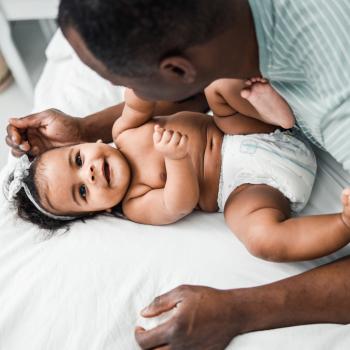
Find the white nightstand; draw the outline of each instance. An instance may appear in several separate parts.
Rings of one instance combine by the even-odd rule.
[[[17,83],[28,98],[32,99],[33,95],[33,85],[24,63],[20,55],[12,38],[10,23],[10,21],[33,20],[39,20],[43,32],[48,39],[55,29],[55,28],[49,20],[56,19],[59,0],[0,0],[0,49],[8,64]]]

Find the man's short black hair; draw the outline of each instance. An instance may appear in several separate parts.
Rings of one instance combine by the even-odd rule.
[[[159,63],[164,57],[182,52],[189,47],[206,42],[222,30],[232,14],[228,10],[228,0],[61,0],[59,9],[58,22],[63,31],[68,27],[72,27],[80,34],[88,48],[107,68],[111,72],[121,76],[137,77],[148,76],[157,69]]]

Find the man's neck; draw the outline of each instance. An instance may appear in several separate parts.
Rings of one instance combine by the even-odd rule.
[[[260,76],[259,63],[259,54],[257,38],[255,30],[255,26],[249,2],[245,0],[236,0],[233,4],[233,18],[231,26],[227,34],[223,39],[225,40],[222,44],[222,52],[225,52],[225,65],[221,65],[223,71],[222,74],[234,78],[249,78],[255,76]]]
[[[207,80],[210,81],[221,78],[227,78],[246,79],[252,77],[261,75],[259,68],[259,53],[254,21],[248,1],[244,0],[236,0],[229,11],[232,13],[232,19],[226,30],[221,33],[201,47],[197,46],[192,53],[196,55],[198,60],[202,61],[202,66],[207,68],[206,72]]]

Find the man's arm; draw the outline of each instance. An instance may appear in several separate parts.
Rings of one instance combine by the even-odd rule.
[[[81,128],[83,135],[83,139],[87,142],[95,142],[97,138],[102,140],[107,143],[112,142],[112,131],[113,125],[118,118],[122,116],[122,114],[125,109],[125,104],[124,102],[93,114],[81,119],[82,124]],[[155,102],[153,114],[156,115],[168,115],[176,113],[180,111],[186,110],[198,112],[204,112],[208,110],[208,105],[204,93],[193,96],[185,101],[174,102],[160,101]]]
[[[108,142],[112,142],[112,128],[115,120],[121,116],[124,107],[124,103],[119,104],[108,108],[83,118],[78,118],[67,115],[56,109],[51,109],[21,118],[11,118],[7,127],[6,143],[12,148],[12,154],[17,157],[27,153],[35,156],[51,148],[83,142],[94,142],[98,139]],[[155,111],[155,115],[169,115],[184,110],[203,112],[208,110],[208,106],[204,94],[199,94],[184,101],[176,102],[156,102]]]
[[[140,327],[136,328],[135,336],[142,349],[157,349],[164,345],[168,345],[173,350],[199,350],[207,348],[214,350],[223,350],[236,335],[253,331],[315,323],[336,323],[345,324],[350,323],[350,256],[337,261],[298,275],[273,283],[257,287],[223,291],[205,287],[195,286],[181,286],[155,299],[141,314],[145,317],[154,317],[177,306],[172,318],[156,328],[146,331]]]

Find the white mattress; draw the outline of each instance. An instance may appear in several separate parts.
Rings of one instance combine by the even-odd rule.
[[[266,262],[250,256],[242,245],[225,226],[222,214],[196,213],[173,225],[162,227],[143,226],[124,220],[108,217],[103,217],[74,225],[69,233],[58,235],[48,240],[43,240],[44,233],[17,218],[3,197],[1,196],[0,220],[0,349],[11,350],[28,350],[137,349],[133,334],[135,325],[153,326],[157,321],[147,322],[139,317],[139,311],[156,296],[180,284],[198,284],[221,288],[247,287],[270,282],[296,274],[349,253],[350,249],[346,247],[332,256],[309,262],[284,264]],[[75,115],[83,115],[121,101],[121,90],[110,85],[81,64],[58,33],[48,50],[48,62],[36,92],[35,110],[53,106]],[[347,349],[350,341],[350,326],[324,324],[294,327],[257,332],[237,337],[228,349]],[[333,159],[320,152],[319,173],[312,197],[304,213],[317,213],[334,212],[340,210],[340,192],[350,178]],[[10,159],[8,165],[1,172],[1,182],[5,178],[14,160]]]

